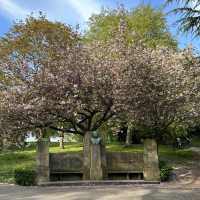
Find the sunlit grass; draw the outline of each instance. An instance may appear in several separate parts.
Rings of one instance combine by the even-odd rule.
[[[64,149],[62,149],[58,146],[50,147],[50,153],[60,153],[64,152],[63,153],[65,152],[70,153],[77,152],[81,152],[83,149],[83,144],[67,144],[69,145],[65,145]]]
[[[142,153],[143,151],[143,146],[141,145],[134,145],[128,146],[117,144],[110,144],[109,146],[108,144],[106,149],[111,152],[129,152],[138,153]]]
[[[20,151],[22,152],[17,151],[15,152],[0,153],[0,182],[11,182],[11,184],[14,180],[14,170],[17,168],[34,168],[36,163],[35,160],[35,152],[33,151]]]

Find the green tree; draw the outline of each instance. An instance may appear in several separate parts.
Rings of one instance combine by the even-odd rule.
[[[84,178],[90,177],[89,159],[91,132],[98,129],[108,120],[113,116],[114,110],[113,106],[114,96],[112,91],[114,80],[113,82],[112,68],[105,59],[107,54],[106,50],[98,46],[92,45],[86,48],[80,41],[79,34],[66,25],[56,22],[56,23],[49,21],[41,15],[39,18],[28,17],[25,21],[15,24],[5,37],[0,38],[0,70],[5,72],[13,82],[9,90],[0,95],[0,129],[5,127],[12,133],[19,132],[23,134],[29,131],[38,131],[41,137],[45,137],[49,133],[49,129],[62,132],[79,134],[84,136],[84,168],[86,168]]]
[[[196,36],[200,36],[200,8],[199,10],[200,4],[200,0],[166,0],[167,4],[169,4],[175,2],[178,4],[178,7],[172,10],[171,12],[180,15],[180,19],[176,20],[179,25],[180,30],[187,33],[188,32],[190,32]]]
[[[117,33],[120,26],[120,23],[125,22],[127,27],[126,38],[128,44],[139,42],[143,43],[150,47],[162,46],[176,48],[177,46],[177,41],[173,37],[169,31],[167,25],[165,16],[162,11],[163,10],[153,8],[149,5],[141,5],[136,8],[129,11],[122,7],[117,9],[112,10],[108,9],[103,9],[101,13],[93,15],[92,16],[89,21],[89,30],[86,32],[85,37],[86,42],[90,42],[94,40],[101,41],[107,41],[112,38],[113,38],[113,34]]]
[[[14,24],[8,33],[4,36],[0,38],[0,89],[5,91],[0,96],[0,127],[3,127],[3,130],[8,129],[13,134],[16,132],[26,133],[28,131],[34,131],[37,129],[46,130],[54,121],[55,117],[50,116],[48,111],[47,103],[43,104],[38,103],[40,100],[51,99],[45,95],[52,91],[53,85],[57,82],[51,80],[51,85],[48,89],[47,83],[48,77],[58,71],[55,67],[60,66],[67,54],[66,51],[73,46],[76,46],[78,38],[75,32],[72,31],[70,27],[58,22],[54,23],[46,19],[46,17],[41,14],[37,19],[32,16],[27,17],[25,21],[21,21]],[[4,107],[4,101],[14,99],[10,105]],[[49,95],[58,101],[55,91]],[[30,105],[27,107],[24,105]],[[16,96],[13,98],[12,95]],[[20,111],[20,106],[22,110]]]

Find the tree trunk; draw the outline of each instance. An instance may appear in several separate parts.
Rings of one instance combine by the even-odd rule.
[[[130,146],[132,143],[132,130],[133,128],[131,123],[128,123],[128,126],[126,138],[126,146]]]
[[[25,146],[25,139],[24,135],[17,135],[15,139],[16,146],[18,146],[20,148],[24,148]]]
[[[61,150],[62,149],[64,149],[64,135],[63,131],[60,135],[60,140],[59,141]]]
[[[3,137],[2,142],[2,148],[3,150],[7,150],[9,145],[8,144],[8,139],[5,137]]]
[[[0,151],[3,150],[3,138],[4,137],[0,136]]]

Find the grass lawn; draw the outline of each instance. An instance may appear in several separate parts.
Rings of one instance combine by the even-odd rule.
[[[14,181],[13,173],[16,168],[35,168],[35,158],[36,154],[34,145],[33,147],[29,147],[22,151],[22,150],[13,151],[7,152],[0,152],[0,182],[6,182],[13,183]],[[161,160],[163,160],[168,161],[171,165],[175,166],[178,164],[184,163],[192,160],[193,159],[193,155],[191,151],[185,150],[175,150],[169,147],[165,146],[160,146],[159,149],[159,155]],[[141,145],[135,145],[128,147],[124,147],[123,145],[117,144],[112,144],[107,146],[107,150],[111,152],[143,152],[143,146]],[[50,152],[52,153],[65,152],[71,153],[69,152],[81,152],[84,145],[80,144],[69,144],[65,145],[65,149],[60,149],[60,148],[57,143],[56,147],[55,145],[50,147]]]

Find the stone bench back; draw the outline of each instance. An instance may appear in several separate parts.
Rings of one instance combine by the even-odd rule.
[[[134,173],[132,172],[138,173],[142,173],[143,171],[144,164],[143,159],[143,154],[141,153],[137,153],[117,152],[110,152],[108,153],[107,154],[107,167],[108,173],[117,172],[121,173],[119,172],[126,173],[124,172],[130,173]],[[50,156],[50,173],[62,173],[60,172],[67,173],[67,172],[82,173],[83,171],[83,154],[81,153],[51,153]]]
[[[83,158],[83,154],[81,153],[50,153],[49,162],[50,160],[50,173],[61,172],[81,172],[82,174]]]
[[[141,153],[137,153],[119,152],[109,152],[111,153],[107,153],[107,168],[108,172],[128,172],[126,173],[133,172],[139,173],[143,172],[143,168],[144,164],[143,159],[143,154]]]

